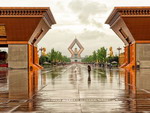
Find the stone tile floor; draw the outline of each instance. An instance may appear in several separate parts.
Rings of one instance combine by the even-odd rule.
[[[24,80],[17,79],[26,85],[24,86],[20,86],[13,81],[8,79],[13,79],[13,77],[18,77],[15,75],[11,75],[11,73],[6,74],[1,76],[0,91],[0,112],[39,112],[62,113],[109,113],[144,112],[150,112],[150,82],[146,79],[150,78],[147,73],[138,74],[134,79],[134,75],[127,76],[123,70],[114,69],[108,70],[110,69],[102,69],[95,67],[92,69],[90,77],[91,77],[91,81],[88,81],[88,74],[86,65],[76,64],[67,66],[63,67],[61,66],[43,70],[38,76],[37,83],[31,82],[33,84],[28,86],[27,82],[29,83],[30,78],[27,74],[28,78],[23,76]],[[77,72],[74,71],[77,66]],[[145,83],[141,82],[139,81],[145,81]],[[36,92],[35,92],[36,86],[37,88]],[[142,72],[147,72],[146,70]],[[147,89],[142,89],[145,87]],[[27,92],[27,96],[25,95]]]

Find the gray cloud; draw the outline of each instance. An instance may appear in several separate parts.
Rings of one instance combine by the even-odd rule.
[[[104,13],[108,10],[105,4],[102,4],[98,2],[94,2],[91,0],[85,0],[87,1],[81,0],[72,0],[69,4],[70,9],[75,13],[77,14],[79,19],[82,24],[91,24],[96,26],[97,27],[102,27],[102,23],[101,25],[100,22],[98,22],[93,18],[98,15],[99,16]]]
[[[96,50],[101,47],[104,46],[108,48],[112,45],[115,51],[119,44],[121,48],[122,43],[117,36],[107,31],[112,31],[109,29],[107,30],[103,27],[105,26],[102,22],[104,18],[100,18],[104,16],[105,16],[106,11],[108,10],[106,6],[98,1],[94,2],[96,0],[58,0],[54,5],[56,10],[54,14],[56,14],[55,18],[56,18],[58,24],[54,25],[51,30],[47,33],[43,39],[39,44],[39,47],[46,47],[48,52],[53,48],[60,51],[65,55],[70,56],[68,49],[67,49],[74,39],[76,34],[77,38],[83,46],[84,50],[81,56],[83,57],[83,56],[92,54],[93,51]]]
[[[104,26],[103,25],[103,24],[93,19],[92,21],[91,19],[92,25],[93,25],[99,28]]]
[[[82,33],[78,34],[78,37],[83,40],[91,40],[96,39],[100,37],[105,35],[105,34],[97,30],[84,30]]]

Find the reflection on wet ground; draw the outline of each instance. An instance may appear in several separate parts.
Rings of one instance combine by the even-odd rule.
[[[103,112],[101,113],[108,112],[112,113],[123,112],[139,112],[150,111],[150,78],[149,76],[150,70],[146,70],[134,71],[130,72],[122,70],[114,69],[101,69],[97,67],[93,67],[93,68],[89,76],[88,74],[87,67],[88,66],[79,64],[73,64],[73,65],[48,68],[41,71],[28,72],[27,70],[18,70],[0,71],[0,112],[50,112],[55,113],[59,112],[68,113],[96,113]]]

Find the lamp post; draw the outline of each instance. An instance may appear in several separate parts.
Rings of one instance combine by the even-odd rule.
[[[43,49],[42,47],[38,50],[41,51],[41,55],[42,57],[42,52],[44,48]]]
[[[122,48],[119,47],[117,48],[118,52],[118,57],[120,54],[120,52]]]
[[[119,47],[117,48],[118,52],[118,59],[119,57],[118,61],[119,59],[119,67],[120,65],[120,52],[122,48]]]

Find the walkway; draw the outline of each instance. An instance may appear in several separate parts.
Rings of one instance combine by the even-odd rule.
[[[13,92],[13,90],[8,89],[8,82],[0,83],[0,92],[2,92],[0,98],[3,102],[1,100],[0,111],[15,112],[39,112],[62,113],[107,113],[105,112],[112,113],[117,113],[130,111],[134,112],[139,111],[150,111],[150,83],[146,81],[146,84],[142,83],[143,84],[139,85],[143,87],[138,89],[134,86],[132,86],[131,81],[126,84],[125,83],[127,75],[125,77],[125,72],[114,69],[111,70],[107,69],[104,70],[96,67],[92,69],[91,76],[91,81],[87,81],[89,76],[87,70],[87,66],[79,64],[74,64],[72,65],[63,67],[61,66],[43,70],[41,75],[39,75],[38,80],[38,89],[37,93],[33,97],[33,99],[9,99],[9,96],[6,97],[6,95],[10,95],[10,90]],[[142,82],[142,76],[139,75],[141,80]],[[150,77],[145,76],[150,80]],[[10,79],[9,74],[7,79]],[[143,89],[144,86],[147,89]],[[9,85],[10,88],[10,82]]]

